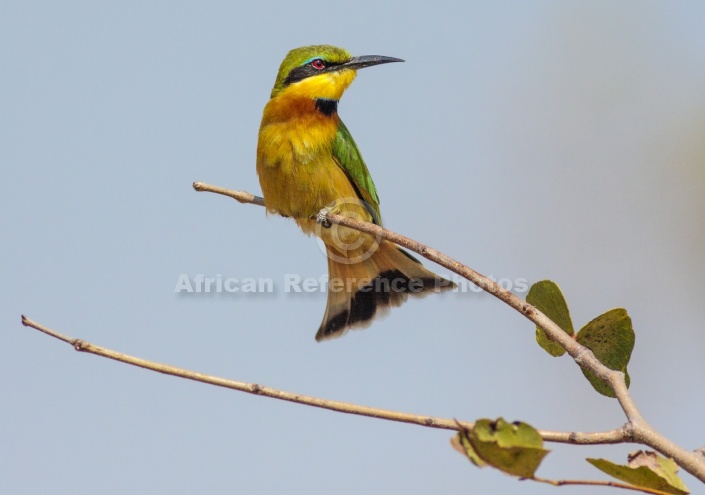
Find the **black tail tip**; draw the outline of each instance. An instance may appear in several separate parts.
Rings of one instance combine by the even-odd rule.
[[[357,328],[364,328],[370,325],[375,317],[387,312],[391,307],[399,306],[407,300],[409,295],[416,296],[423,296],[433,292],[442,292],[455,289],[456,283],[439,276],[419,278],[409,278],[398,270],[389,270],[380,274],[374,279],[361,287],[352,294],[347,308],[332,315],[326,315],[316,335],[316,341],[321,341],[342,336],[348,329]]]

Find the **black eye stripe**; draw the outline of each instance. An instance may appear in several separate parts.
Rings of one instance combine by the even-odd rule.
[[[284,82],[285,86],[302,80],[309,77],[328,71],[335,70],[335,67],[341,64],[331,63],[319,58],[317,58],[306,64],[292,69]],[[324,65],[317,67],[313,66],[318,60]]]

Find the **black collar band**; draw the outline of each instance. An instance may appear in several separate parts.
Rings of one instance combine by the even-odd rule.
[[[338,100],[320,98],[315,100],[315,106],[318,111],[325,115],[329,117],[337,112]]]

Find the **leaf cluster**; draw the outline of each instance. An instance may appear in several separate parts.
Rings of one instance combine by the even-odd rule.
[[[678,467],[674,461],[649,451],[639,451],[629,454],[627,465],[620,465],[604,459],[586,459],[593,465],[605,473],[626,483],[569,480],[555,481],[535,477],[535,472],[549,452],[543,448],[543,439],[537,430],[527,423],[518,421],[511,424],[500,418],[496,420],[479,419],[472,428],[462,428],[452,440],[452,445],[478,467],[491,466],[509,475],[557,485],[574,484],[604,485],[635,489],[654,494],[686,495],[690,492],[677,474]],[[576,334],[566,301],[558,285],[551,281],[545,280],[533,284],[526,298],[528,302],[558,325],[566,334],[591,351],[598,360],[608,368],[623,373],[626,387],[631,383],[627,368],[635,343],[635,335],[631,320],[624,308],[611,309],[585,324]],[[536,341],[550,356],[559,357],[566,353],[565,349],[537,325],[536,330]],[[597,392],[608,397],[616,397],[614,390],[591,370],[581,368],[586,378]]]

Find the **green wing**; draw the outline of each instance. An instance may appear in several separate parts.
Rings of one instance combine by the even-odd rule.
[[[374,223],[381,225],[381,216],[379,206],[380,201],[374,184],[370,174],[358,148],[346,126],[340,120],[338,129],[333,146],[333,154],[334,158],[338,164],[345,172],[350,179],[356,190],[360,198],[366,203],[366,207],[370,212],[373,218]]]

